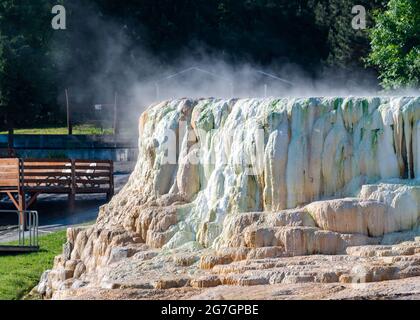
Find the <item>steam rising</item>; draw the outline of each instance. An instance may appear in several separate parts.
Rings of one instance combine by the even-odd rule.
[[[209,50],[197,40],[194,44],[180,44],[182,53],[175,57],[168,57],[152,54],[145,43],[133,43],[126,34],[127,30],[98,16],[96,12],[88,10],[85,14],[86,27],[80,28],[75,24],[69,23],[69,32],[73,32],[73,43],[63,39],[71,55],[83,57],[87,54],[94,58],[94,63],[88,68],[82,65],[66,69],[65,65],[67,61],[60,60],[63,71],[68,73],[73,82],[65,84],[70,90],[73,100],[81,104],[112,103],[117,91],[121,115],[130,120],[137,119],[143,110],[153,103],[164,100],[186,97],[197,98],[204,97],[228,98],[302,96],[337,96],[380,95],[378,86],[377,75],[365,70],[351,70],[338,72],[334,70],[321,70],[316,74],[309,74],[296,65],[282,62],[269,65],[260,65],[244,59],[231,62],[220,53]],[[79,37],[83,37],[90,44],[90,48],[82,48],[76,53],[75,48],[80,48]],[[403,94],[419,95],[418,89]],[[278,61],[285,61],[285,57],[278,57]],[[243,54],[238,51],[238,58]]]

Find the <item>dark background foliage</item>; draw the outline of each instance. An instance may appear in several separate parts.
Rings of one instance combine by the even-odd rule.
[[[368,30],[355,30],[351,28],[352,13],[351,8],[357,4],[365,6],[368,12],[368,27],[373,25],[372,12],[377,9],[384,10],[388,1],[380,0],[173,0],[55,0],[3,0],[0,4],[0,115],[21,126],[35,124],[58,123],[63,121],[63,88],[83,88],[74,100],[81,107],[92,104],[100,89],[107,100],[111,99],[113,92],[118,90],[123,96],[127,84],[120,79],[134,78],[143,79],[154,76],[166,66],[175,64],[186,55],[197,59],[214,56],[232,65],[244,63],[269,66],[273,72],[280,72],[285,65],[297,66],[309,77],[316,78],[333,70],[339,81],[345,80],[341,75],[358,70],[366,70],[366,64],[363,59],[367,57],[371,49]],[[59,2],[67,8],[67,31],[54,31],[51,27],[51,7]],[[154,67],[150,67],[146,57],[153,57]],[[373,63],[368,71],[376,73],[377,66]],[[94,82],[96,91],[89,90]],[[113,62],[124,61],[124,68],[118,63]]]

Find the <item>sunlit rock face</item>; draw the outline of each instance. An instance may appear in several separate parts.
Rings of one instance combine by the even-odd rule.
[[[367,245],[375,245],[385,255],[411,255],[402,259],[398,270],[390,269],[383,279],[396,279],[420,275],[420,271],[408,269],[412,263],[420,263],[419,229],[420,207],[420,97],[350,97],[346,98],[221,99],[180,100],[166,101],[152,106],[142,114],[139,123],[139,156],[137,165],[126,186],[101,210],[96,225],[86,229],[69,229],[66,253],[56,258],[54,269],[44,278],[43,293],[49,296],[54,292],[80,286],[81,281],[94,286],[104,286],[124,280],[126,285],[143,279],[141,286],[150,286],[158,289],[183,286],[252,285],[313,279],[307,281],[347,282],[354,278],[352,269],[360,262],[359,252],[372,257],[363,268],[376,275],[369,266],[384,263],[375,259],[375,249],[363,249]],[[316,254],[337,255],[337,268],[334,272],[317,257],[307,261],[308,269],[301,269],[293,257]],[[248,273],[243,260],[256,262],[255,272]],[[161,277],[184,274],[185,278],[162,282]],[[390,246],[408,240],[415,241],[394,247]],[[285,278],[285,267],[291,279]]]
[[[173,218],[176,223],[167,228],[161,226],[159,238],[143,236],[147,243],[174,248],[194,240],[203,247],[219,247],[228,242],[230,224],[236,213],[247,212],[272,212],[300,207],[315,201],[330,198],[357,197],[363,185],[394,179],[416,180],[420,175],[420,98],[385,98],[373,97],[369,98],[252,99],[228,100],[213,99],[168,101],[152,106],[140,118],[139,161],[127,187],[100,216],[99,223],[114,222],[132,230],[148,232],[142,223],[131,217],[132,206],[153,201],[182,202],[186,204],[178,206]],[[369,211],[370,219],[387,222],[375,235],[413,227],[419,215],[417,186],[410,194],[399,197],[399,189],[383,187],[366,187],[361,192],[367,199],[380,200],[381,188],[389,202],[378,207],[367,202],[355,205],[343,210],[360,212]],[[325,208],[325,215],[316,210],[316,218],[331,216],[330,209]],[[118,201],[124,205],[116,212],[113,207]],[[339,232],[352,231],[336,227]]]

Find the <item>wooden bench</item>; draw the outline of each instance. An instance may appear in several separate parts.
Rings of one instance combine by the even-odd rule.
[[[24,159],[10,158],[8,159],[0,159],[0,193],[7,194],[10,199],[19,211],[23,211],[30,207],[37,199],[38,195],[43,194],[68,194],[71,206],[73,206],[76,194],[96,194],[105,193],[108,200],[114,195],[113,161],[103,160],[77,160],[69,159],[61,160],[39,159]],[[26,201],[26,195],[29,195],[29,201]]]

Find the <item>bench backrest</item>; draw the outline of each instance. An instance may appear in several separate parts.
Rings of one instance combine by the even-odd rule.
[[[113,162],[105,160],[69,160],[25,159],[23,162],[23,174],[24,185],[28,187],[34,186],[61,187],[76,189],[105,188],[113,188]]]
[[[68,159],[62,160],[38,159],[28,159],[22,160],[15,158],[0,159],[0,190],[6,190],[10,189],[14,190],[21,187],[28,188],[60,189],[64,188],[71,189],[76,192],[79,190],[91,191],[102,189],[113,191],[114,187],[113,174],[113,162],[105,160],[72,160]]]
[[[69,188],[71,184],[72,174],[72,164],[71,160],[67,160],[35,159],[24,159],[23,162],[23,179],[25,187],[32,186],[56,186],[65,187]]]
[[[89,160],[75,160],[74,164],[75,170],[74,176],[75,178],[74,182],[78,188],[93,186],[100,188],[113,188],[113,162],[105,160],[97,160],[93,161]]]

